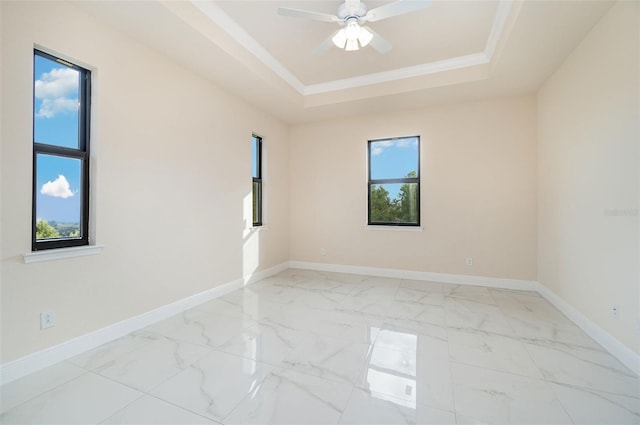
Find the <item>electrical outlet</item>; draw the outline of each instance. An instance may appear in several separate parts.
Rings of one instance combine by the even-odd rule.
[[[619,319],[619,305],[615,304],[616,305],[612,305],[611,311],[613,319]]]
[[[41,330],[43,330],[55,326],[55,322],[56,318],[55,313],[52,309],[48,311],[42,312],[40,315],[40,322]]]
[[[326,255],[326,251],[325,248],[320,248],[320,254],[321,256],[325,256]]]
[[[467,257],[465,260],[465,264],[468,266],[472,266],[473,265],[473,261],[472,257]]]

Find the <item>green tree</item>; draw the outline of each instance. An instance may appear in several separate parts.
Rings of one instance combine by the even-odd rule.
[[[50,222],[49,224],[56,229],[59,233],[61,237],[73,237],[79,235],[79,223],[60,223]],[[78,232],[78,234],[75,233]]]
[[[370,218],[371,222],[393,222],[397,214],[398,207],[397,202],[390,200],[389,193],[382,185],[371,185],[371,205]]]
[[[60,237],[60,233],[52,226],[45,220],[41,219],[36,223],[36,239],[45,239],[56,238]]]
[[[406,183],[401,186],[399,194],[398,222],[417,222],[417,183]],[[412,171],[407,174],[406,178],[417,178],[417,171]]]

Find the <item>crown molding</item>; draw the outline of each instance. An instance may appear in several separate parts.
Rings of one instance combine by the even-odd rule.
[[[304,84],[273,56],[256,40],[251,36],[219,7],[213,1],[203,2],[204,1],[191,0],[192,4],[259,60],[300,94],[304,92]]]
[[[300,80],[218,6],[213,1],[205,2],[194,0],[190,0],[192,4],[256,58],[302,96],[314,95],[398,81],[406,79],[431,75],[491,63],[499,43],[504,36],[506,24],[512,13],[515,0],[504,0],[499,2],[496,11],[488,37],[483,51],[471,54],[413,66],[337,80],[314,84],[306,85]]]
[[[489,63],[490,59],[482,52],[459,57],[408,67],[376,73],[368,74],[352,78],[337,80],[305,86],[303,95],[312,95],[378,84],[411,78],[418,77]]]

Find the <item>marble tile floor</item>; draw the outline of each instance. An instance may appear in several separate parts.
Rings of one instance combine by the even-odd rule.
[[[290,269],[17,381],[1,387],[1,424],[640,424],[640,379],[536,293],[408,280]]]

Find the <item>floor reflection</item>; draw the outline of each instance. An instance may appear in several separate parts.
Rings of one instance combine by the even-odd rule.
[[[410,408],[415,409],[416,405],[417,390],[416,385],[417,347],[418,335],[385,329],[371,328],[371,334],[378,334],[378,340],[382,340],[389,344],[379,345],[374,345],[366,365],[366,387],[374,397]],[[390,345],[396,347],[403,347],[402,351],[387,348],[383,345]]]

